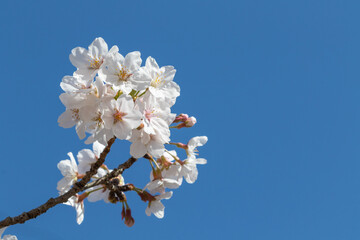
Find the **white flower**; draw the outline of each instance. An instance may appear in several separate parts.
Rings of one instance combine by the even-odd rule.
[[[76,196],[72,196],[72,197],[68,199],[68,201],[63,204],[68,205],[74,207],[76,211],[76,218],[77,222],[79,225],[83,222],[84,218],[84,205],[83,200],[80,200],[79,202],[79,195],[77,194]]]
[[[73,76],[64,76],[61,83],[60,84],[61,87],[65,92],[70,93],[84,92],[85,93],[91,91],[92,85],[92,79],[84,79],[79,75],[74,74]]]
[[[128,54],[124,57],[119,53],[115,53],[110,55],[106,58],[104,62],[104,67],[98,72],[99,76],[106,82],[114,85],[127,94],[133,89],[138,91],[143,90],[149,85],[149,81],[145,78],[142,70],[140,67],[142,61],[140,57],[140,52],[136,51]]]
[[[191,184],[195,182],[197,179],[198,175],[197,164],[206,164],[207,162],[207,160],[203,158],[197,158],[194,156],[192,156],[187,159],[183,161],[185,162],[181,165],[180,175],[184,177],[186,181],[186,182]]]
[[[156,97],[164,100],[170,106],[174,105],[177,97],[180,95],[180,87],[173,81],[176,71],[173,66],[165,66],[160,68],[154,58],[148,57],[146,61],[145,67],[143,69],[147,77],[151,80],[149,88],[150,93]]]
[[[78,168],[73,155],[70,151],[68,155],[70,158],[70,160],[63,160],[59,162],[57,166],[61,173],[64,177],[58,182],[57,186],[57,190],[62,194],[68,191],[71,187],[77,180],[78,174]]]
[[[8,227],[3,227],[5,228],[1,228],[0,231],[0,237],[1,239],[0,240],[17,240],[17,237],[13,235],[4,235],[2,239],[1,237],[2,235],[6,229]]]
[[[107,129],[111,129],[116,137],[120,139],[128,139],[131,137],[132,129],[137,128],[140,124],[142,115],[138,110],[134,109],[134,104],[132,98],[126,95],[122,95],[116,100],[111,100],[104,111],[103,120]]]
[[[150,178],[151,181],[143,188],[147,188],[150,192],[151,194],[160,193],[164,193],[166,188],[172,189],[176,189],[180,187],[182,183],[182,178],[179,178],[179,173],[180,169],[174,166],[165,171],[162,171],[160,175],[155,178],[154,177],[153,171],[151,171]]]
[[[100,68],[104,61],[104,59],[108,53],[108,46],[104,40],[100,37],[95,39],[90,45],[87,50],[81,47],[77,47],[72,50],[69,57],[71,62],[78,69],[75,73],[82,76],[87,79],[92,79]],[[110,54],[118,51],[118,47],[116,45],[110,49]]]
[[[130,148],[130,154],[136,158],[139,158],[143,156],[147,153],[151,155],[156,158],[160,157],[164,153],[165,149],[164,144],[170,142],[170,133],[169,126],[176,116],[175,114],[172,114],[169,107],[162,106],[156,101],[155,97],[150,94],[146,94],[143,98],[136,100],[136,107],[143,113],[142,124],[143,128],[139,130],[133,130],[133,137],[129,140],[133,143]]]
[[[209,139],[205,136],[197,136],[199,137],[195,137],[189,140],[186,151],[188,156],[193,156],[197,155],[197,148],[198,146],[202,146],[206,144],[208,140]]]
[[[78,152],[77,158],[79,163],[78,166],[78,173],[81,174],[86,174],[86,172],[90,170],[92,164],[96,162],[98,159],[105,146],[101,144],[98,142],[94,142],[93,145],[93,152],[89,149],[84,149]],[[98,172],[95,176],[95,177],[99,177],[98,175],[103,173],[104,169],[100,168],[99,167]]]
[[[81,139],[85,138],[85,123],[80,119],[79,114],[79,109],[77,108],[68,108],[70,109],[66,109],[66,111],[59,116],[58,120],[59,126],[63,127],[64,128],[70,128],[76,125],[76,131],[78,135],[79,138]]]
[[[171,190],[170,192],[166,192],[162,194],[155,196],[154,195],[155,199],[154,201],[150,201],[145,211],[146,215],[149,216],[150,216],[152,212],[157,218],[163,218],[164,216],[164,211],[165,207],[164,206],[160,201],[160,200],[165,199],[170,199],[173,193]]]

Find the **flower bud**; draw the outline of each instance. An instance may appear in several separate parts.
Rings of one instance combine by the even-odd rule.
[[[124,220],[125,225],[127,225],[129,227],[133,226],[135,221],[134,222],[134,218],[131,215],[131,210],[132,209],[128,208],[125,211],[125,222]]]
[[[191,117],[189,118],[185,121],[185,123],[186,127],[190,127],[194,126],[196,122],[197,122],[195,117]]]
[[[181,114],[177,116],[173,122],[174,123],[180,122],[184,122],[188,119],[188,115],[186,114]]]

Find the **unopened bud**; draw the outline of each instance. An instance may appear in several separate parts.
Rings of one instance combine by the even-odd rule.
[[[173,122],[174,123],[180,122],[184,122],[188,119],[188,115],[186,114],[181,114],[177,116]]]
[[[195,117],[191,117],[189,118],[185,121],[185,123],[186,127],[190,127],[194,126],[196,122],[197,122]]]
[[[127,225],[129,227],[133,226],[135,221],[134,222],[134,218],[131,215],[131,209],[129,208],[127,208],[125,212],[125,222],[124,220],[125,225]]]
[[[160,164],[166,168],[169,168],[172,164],[173,163],[169,160],[163,155],[164,156],[162,156],[157,160]]]

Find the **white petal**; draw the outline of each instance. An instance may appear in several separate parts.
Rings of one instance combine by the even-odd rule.
[[[137,158],[141,158],[142,157],[147,153],[147,149],[145,145],[140,141],[135,141],[137,142],[133,142],[130,147],[130,153],[133,157]]]

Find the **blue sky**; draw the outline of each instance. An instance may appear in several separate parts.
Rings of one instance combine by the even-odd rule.
[[[199,180],[194,184],[183,184],[165,204],[165,218],[161,220],[144,215],[146,206],[133,194],[128,194],[135,221],[134,227],[128,228],[121,222],[121,205],[86,202],[85,219],[82,225],[76,225],[74,209],[66,206],[57,206],[35,220],[9,228],[5,233],[17,235],[19,239],[131,239],[169,237],[173,239],[244,239],[249,240],[360,239],[360,87],[359,58],[360,54],[359,1],[326,0],[284,1],[249,0],[243,1],[53,1],[18,1],[2,0],[0,10],[2,90],[0,96],[1,119],[0,117],[2,165],[0,169],[0,218],[16,215],[37,206],[56,194],[56,183],[62,178],[55,164],[66,158],[69,151],[76,153],[87,146],[77,138],[74,129],[63,129],[58,126],[57,118],[65,110],[58,97],[61,92],[59,84],[64,75],[71,75],[74,69],[68,58],[71,49],[77,46],[87,47],[95,37],[103,37],[109,45],[118,45],[122,54],[137,50],[141,51],[143,60],[148,56],[154,57],[160,65],[173,65],[178,70],[174,80],[181,86],[181,94],[172,110],[176,113],[184,112],[197,117],[198,123],[194,128],[173,132],[172,140],[185,142],[193,136],[208,135],[209,143],[200,149],[200,156],[208,159],[208,164],[199,167]],[[124,174],[126,181],[146,185],[150,170],[145,161],[140,161]],[[114,167],[129,157],[128,143],[116,142],[107,161],[108,166]]]

